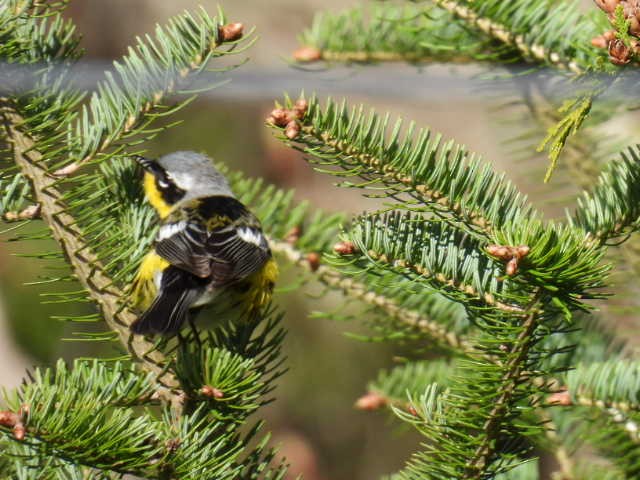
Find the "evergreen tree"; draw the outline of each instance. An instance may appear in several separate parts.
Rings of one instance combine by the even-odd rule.
[[[285,98],[266,120],[280,138],[321,171],[341,178],[339,186],[362,189],[366,196],[385,199],[385,207],[354,218],[317,212],[292,201],[292,194],[227,171],[234,189],[261,220],[281,265],[294,265],[362,307],[359,312],[377,341],[418,342],[423,348],[403,365],[380,373],[356,405],[369,410],[389,408],[400,422],[414,426],[426,439],[394,479],[540,479],[538,456],[545,451],[557,460],[553,478],[636,478],[640,475],[638,363],[593,308],[593,299],[601,299],[621,252],[640,225],[640,148],[630,146],[608,162],[597,148],[584,152],[589,127],[620,110],[604,96],[615,84],[634,81],[630,72],[635,64],[640,5],[631,1],[595,2],[602,8],[582,15],[571,1],[431,0],[402,5],[388,3],[318,16],[293,57],[299,62],[484,61],[550,67],[574,82],[575,92],[553,116],[541,115],[531,102],[531,117],[549,130],[540,147],[550,149],[549,179],[562,153],[571,168],[581,169],[585,191],[565,221],[547,221],[507,179],[463,146],[434,132],[343,102]],[[241,53],[251,42],[251,34],[242,35],[242,26],[202,12],[178,16],[128,52],[90,96],[70,87],[70,70],[81,54],[72,24],[60,17],[64,2],[2,0],[0,12],[0,57],[36,79],[27,89],[3,87],[0,103],[5,148],[0,159],[0,213],[7,222],[15,222],[13,237],[22,241],[50,234],[83,289],[60,296],[71,303],[90,298],[98,313],[74,320],[104,322],[105,332],[93,339],[120,342],[126,355],[117,360],[91,359],[34,371],[21,387],[4,395],[8,410],[0,412],[4,476],[11,478],[116,478],[129,473],[145,478],[281,478],[287,469],[275,459],[261,424],[249,418],[270,399],[275,381],[282,372],[280,311],[272,305],[258,321],[230,318],[197,340],[191,331],[178,340],[131,337],[128,328],[135,316],[127,304],[128,284],[154,236],[155,215],[142,199],[137,168],[129,156],[143,153],[144,141],[172,125],[165,120],[193,98],[190,82],[220,58]],[[43,224],[47,233],[21,234],[27,224]],[[600,458],[579,456],[582,445],[588,443]]]

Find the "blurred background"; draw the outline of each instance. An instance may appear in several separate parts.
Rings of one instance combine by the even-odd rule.
[[[250,62],[228,75],[233,81],[206,94],[178,115],[184,121],[148,144],[151,157],[182,148],[202,151],[251,176],[259,176],[282,187],[297,189],[297,197],[329,211],[344,210],[357,213],[372,206],[355,191],[334,189],[329,178],[314,173],[297,152],[282,146],[264,125],[264,118],[284,91],[295,97],[303,90],[323,97],[347,97],[351,104],[365,103],[381,112],[387,111],[453,137],[494,164],[497,171],[502,171],[550,217],[559,217],[579,192],[567,171],[560,170],[549,185],[541,182],[548,162],[544,156],[523,156],[509,139],[520,133],[521,106],[509,104],[512,94],[508,87],[486,89],[486,67],[412,66],[393,65],[343,68],[312,72],[291,68],[286,61],[297,46],[296,35],[311,23],[313,13],[323,9],[340,9],[356,4],[350,0],[248,0],[222,3],[229,20],[256,27],[259,38],[248,54]],[[354,410],[353,403],[365,390],[380,368],[394,366],[394,356],[402,353],[392,346],[364,343],[347,338],[343,333],[362,331],[356,323],[341,324],[307,317],[310,311],[334,309],[340,297],[330,296],[319,299],[299,291],[278,296],[288,313],[284,324],[290,332],[285,344],[289,371],[280,381],[275,400],[266,410],[268,425],[292,466],[291,474],[302,473],[307,480],[367,479],[396,471],[416,448],[420,437],[408,431],[400,431],[388,415]],[[52,242],[32,243],[0,243],[0,374],[1,386],[17,385],[29,366],[50,364],[59,357],[71,358],[92,353],[92,343],[72,341],[74,326],[57,321],[55,316],[83,306],[48,304],[42,293],[51,289],[43,285],[24,286],[43,274],[67,267],[51,262],[40,262],[20,255],[56,249]],[[124,54],[136,35],[142,35],[180,11],[198,7],[197,1],[111,0],[75,0],[68,10],[84,37],[86,82],[96,82],[111,61]],[[637,326],[621,315],[618,329],[629,338]],[[217,4],[204,2],[205,8],[214,13]]]

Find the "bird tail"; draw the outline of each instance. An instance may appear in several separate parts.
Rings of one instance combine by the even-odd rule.
[[[162,286],[151,306],[131,325],[131,331],[135,334],[156,334],[169,335],[176,334],[188,319],[190,314],[189,309],[202,293],[202,288],[195,288],[188,278],[189,274],[171,266],[163,272]]]

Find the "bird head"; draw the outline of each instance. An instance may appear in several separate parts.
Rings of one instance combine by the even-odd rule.
[[[166,217],[175,206],[183,202],[199,198],[211,196],[226,196],[235,197],[225,177],[218,171],[209,157],[202,154],[190,151],[178,151],[163,156],[156,160],[140,156],[132,157],[144,168],[144,187],[146,196],[162,217]]]

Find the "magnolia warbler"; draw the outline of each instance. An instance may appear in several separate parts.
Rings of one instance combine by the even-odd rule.
[[[278,271],[259,221],[234,195],[227,180],[214,166],[211,159],[204,155],[189,151],[178,151],[154,160],[138,156],[133,157],[145,170],[143,184],[147,199],[157,211],[161,222],[152,250],[144,258],[132,286],[133,304],[144,311],[130,327],[134,334],[177,334],[186,321],[191,323],[199,310],[207,305],[232,298],[240,299],[233,304],[243,309],[242,313],[256,313],[269,302]]]

